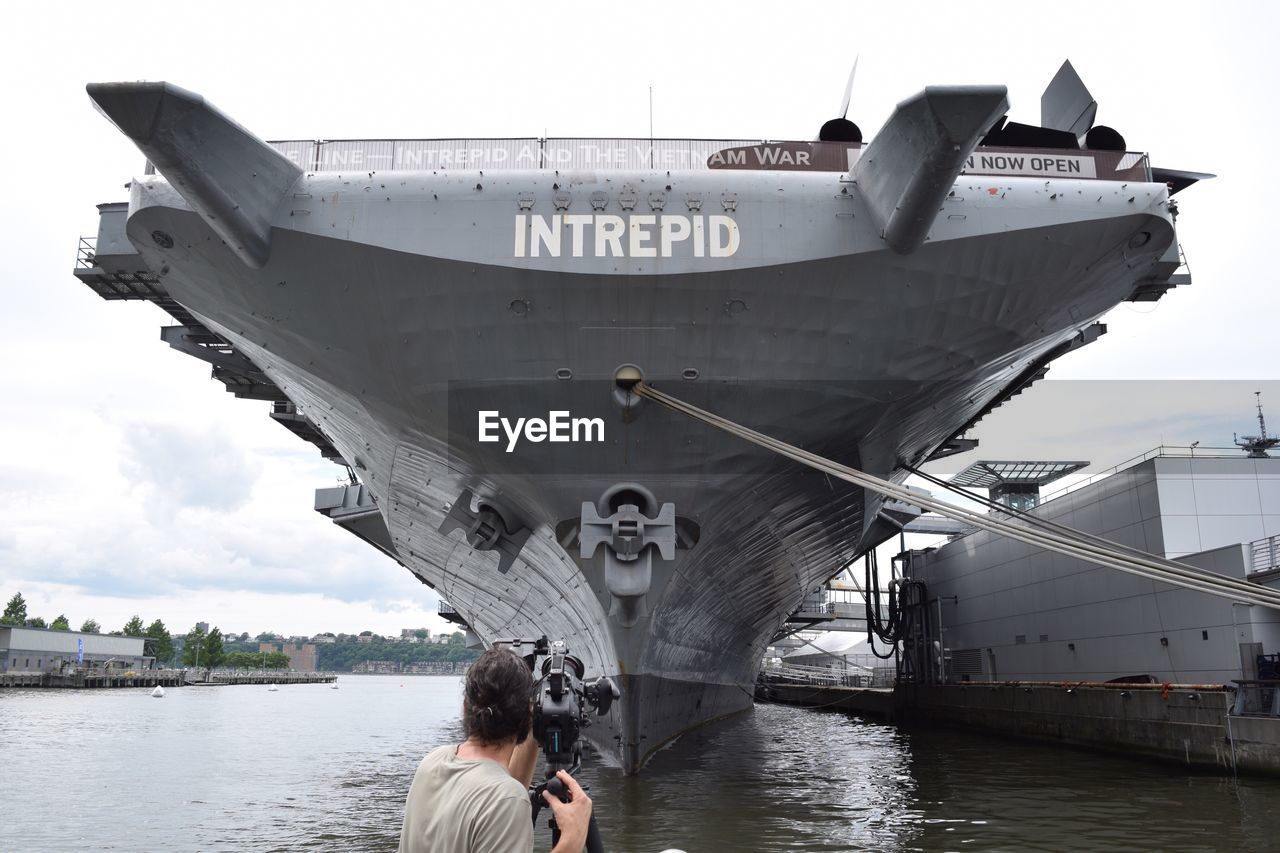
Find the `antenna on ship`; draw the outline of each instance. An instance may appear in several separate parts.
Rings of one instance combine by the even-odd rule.
[[[654,137],[653,114],[653,87],[650,83],[649,90],[649,131],[650,169],[654,168],[655,161],[654,152]]]
[[[1238,436],[1233,433],[1233,440],[1235,444],[1245,450],[1249,458],[1269,458],[1268,450],[1280,444],[1280,437],[1267,434],[1264,415],[1260,399],[1261,391],[1255,391],[1257,417],[1259,424],[1259,436]]]

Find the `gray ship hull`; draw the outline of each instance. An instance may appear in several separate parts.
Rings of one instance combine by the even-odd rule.
[[[1173,244],[1163,187],[1143,184],[1140,204],[1119,199],[1069,213],[1039,204],[1011,225],[984,221],[980,203],[968,202],[969,224],[905,257],[884,249],[854,218],[827,217],[807,231],[776,236],[795,211],[742,202],[737,210],[743,243],[769,247],[715,264],[621,259],[510,258],[511,191],[499,207],[456,207],[438,229],[431,204],[479,186],[482,176],[397,175],[397,192],[378,186],[384,207],[332,176],[307,177],[298,189],[315,209],[304,216],[282,211],[271,233],[271,256],[261,269],[246,267],[162,179],[135,183],[128,235],[174,299],[251,360],[320,429],[375,497],[397,559],[440,592],[485,642],[520,636],[566,637],[589,671],[617,676],[624,696],[588,734],[602,752],[633,772],[661,745],[693,725],[747,708],[758,662],[770,638],[807,592],[890,534],[877,497],[793,467],[661,410],[620,411],[610,399],[611,377],[619,364],[640,364],[650,381],[743,424],[880,476],[902,480],[901,463],[917,464],[994,401],[1018,378],[1131,293]],[[640,621],[626,628],[613,616],[601,558],[579,559],[574,539],[582,505],[618,481],[641,483],[697,531],[669,561],[657,561]],[[476,442],[470,408],[478,400],[496,410],[526,413],[561,406],[606,418],[605,441],[515,453]],[[499,571],[497,552],[478,550],[439,529],[463,490],[502,501],[532,533],[508,571]],[[812,211],[847,204],[815,179],[767,175],[750,179],[795,194],[794,205]],[[623,176],[635,182],[696,184],[712,178],[655,174]],[[551,178],[540,174],[509,177],[508,185],[545,189]],[[602,177],[560,176],[566,186],[591,187]],[[1030,196],[1040,182],[1005,178]],[[506,257],[474,250],[501,241]]]

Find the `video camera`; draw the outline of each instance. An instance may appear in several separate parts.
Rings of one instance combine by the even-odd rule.
[[[565,640],[550,641],[544,636],[536,640],[514,639],[508,642],[511,650],[522,657],[535,675],[539,673],[538,657],[544,657],[535,687],[532,733],[544,753],[546,765],[545,780],[529,790],[534,823],[545,803],[542,796],[544,790],[567,802],[567,792],[555,773],[563,768],[572,776],[581,768],[582,747],[579,738],[582,730],[592,724],[585,708],[594,709],[597,716],[605,715],[621,693],[613,680],[604,675],[584,684],[585,667],[581,660],[571,654]],[[588,851],[603,850],[594,814],[590,823],[587,844]],[[553,817],[550,822],[554,846],[559,840],[559,831]],[[522,653],[525,648],[532,648],[528,653]]]

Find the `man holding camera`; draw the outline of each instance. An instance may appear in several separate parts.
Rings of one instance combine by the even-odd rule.
[[[428,754],[418,767],[408,795],[399,847],[400,853],[525,853],[533,850],[533,822],[528,792],[537,758],[537,741],[530,736],[533,711],[531,674],[526,662],[506,648],[494,648],[481,655],[468,671],[463,709],[466,739],[462,744],[442,746]],[[572,776],[562,770],[557,774],[570,794],[568,803],[544,792],[543,796],[552,810],[561,835],[552,853],[580,853],[586,841],[592,808],[591,800]]]

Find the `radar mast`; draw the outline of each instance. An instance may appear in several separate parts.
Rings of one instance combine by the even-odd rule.
[[[1235,444],[1245,450],[1249,458],[1269,458],[1268,450],[1280,444],[1280,437],[1267,434],[1264,415],[1260,399],[1261,391],[1255,391],[1257,417],[1259,424],[1259,436],[1238,436],[1233,433],[1233,439]]]

